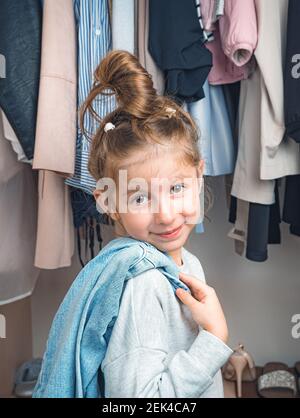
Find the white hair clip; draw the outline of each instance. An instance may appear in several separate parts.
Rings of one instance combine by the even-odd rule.
[[[107,122],[104,127],[104,130],[106,133],[110,130],[115,128],[115,125],[113,123],[109,122]]]
[[[175,115],[176,111],[176,109],[170,107],[166,107],[165,110],[167,113],[169,118],[170,118]]]

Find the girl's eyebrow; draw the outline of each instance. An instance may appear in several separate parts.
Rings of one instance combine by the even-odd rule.
[[[183,174],[179,173],[176,176],[171,178],[170,180],[170,184],[177,180],[179,180],[191,178]],[[130,195],[134,193],[138,192],[142,193],[147,191],[142,188],[139,188],[138,190],[137,188],[135,189],[127,190],[127,195]],[[151,180],[150,182],[150,186],[147,192],[151,192]],[[149,185],[149,181],[146,180],[148,183]]]
[[[184,178],[188,179],[194,177],[190,174],[188,175],[187,173],[181,172],[177,172],[173,177],[169,178],[169,179],[171,182],[177,179],[184,179]],[[138,178],[142,178],[149,184],[151,184],[151,181],[152,177],[149,181],[147,178],[141,176],[137,176]],[[130,176],[127,178],[128,182],[135,178],[136,177],[130,177]],[[166,178],[168,179],[168,177],[164,177]]]

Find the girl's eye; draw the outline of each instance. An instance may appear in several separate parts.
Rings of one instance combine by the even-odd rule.
[[[136,195],[132,197],[131,202],[132,203],[139,205],[142,205],[146,203],[148,198],[146,195],[140,194],[138,195]]]
[[[140,206],[145,204],[148,203],[148,196],[145,194],[136,194],[130,197],[130,204],[132,204]],[[184,183],[178,183],[171,187],[171,193],[174,194],[180,194],[186,187]]]
[[[171,192],[175,193],[173,194],[177,194],[181,192],[182,192],[185,187],[186,186],[182,183],[178,183],[180,184],[175,184],[175,185],[171,187]]]

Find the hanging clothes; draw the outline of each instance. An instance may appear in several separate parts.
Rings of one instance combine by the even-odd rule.
[[[289,3],[288,14],[287,37],[287,42],[285,62],[284,83],[284,95],[285,117],[286,134],[300,144],[300,89],[299,85],[300,71],[300,67],[299,63],[300,59],[299,24],[300,18],[300,3],[296,0],[290,0]]]
[[[17,137],[28,160],[33,159],[36,123],[37,103],[39,85],[40,65],[42,18],[42,9],[40,0],[16,1],[2,0],[0,7],[0,49],[1,55],[5,57],[5,69],[6,74],[5,78],[0,77],[0,105]]]
[[[203,87],[205,96],[202,100],[186,104],[186,109],[190,114],[198,127],[199,133],[199,139],[198,143],[200,154],[205,161],[204,168],[204,176],[215,176],[233,173],[236,156],[234,151],[233,136],[233,130],[229,118],[222,86],[210,86],[207,79]],[[202,13],[201,8],[200,1],[196,0],[195,3],[200,26],[204,34],[205,42],[210,42],[214,39],[211,32],[203,31]],[[224,3],[220,2],[214,2],[211,12],[210,18],[215,21],[222,15],[223,11]],[[203,223],[196,224],[196,233],[204,233],[204,228]]]
[[[200,101],[191,103],[184,104],[183,108],[190,113],[198,128],[199,134],[198,146],[201,157],[205,161],[203,175],[208,176],[214,176],[223,175],[227,173],[232,173],[234,168],[234,155],[232,135],[229,123],[227,111],[224,105],[223,91],[221,86],[210,86],[206,80],[204,86],[205,98]],[[196,233],[204,233],[204,224],[196,224]]]
[[[198,144],[201,155],[205,162],[204,169],[204,175],[209,176],[216,176],[228,174],[234,171],[235,158],[236,158],[234,150],[233,137],[225,101],[223,91],[221,86],[212,86],[206,81],[203,87],[205,98],[199,101],[187,104],[185,108],[190,114],[198,127],[199,133],[199,139]]]
[[[149,0],[137,0],[137,9],[138,17],[137,22],[138,26],[137,43],[137,55],[139,60],[141,64],[148,72],[152,77],[154,87],[159,95],[163,95],[165,90],[165,83],[164,74],[162,70],[157,66],[148,50],[149,26]]]
[[[74,0],[75,16],[77,24],[78,48],[78,108],[83,103],[88,95],[94,80],[94,71],[100,62],[111,48],[112,44],[108,2],[107,0],[94,0],[87,2],[83,0]],[[96,185],[96,180],[91,176],[87,168],[90,148],[90,143],[86,137],[82,134],[78,125],[76,144],[75,173],[73,177],[66,180],[66,184],[81,189],[91,195]],[[115,109],[116,103],[114,96],[111,96],[95,101],[94,106],[95,110],[101,119]],[[88,132],[95,132],[96,128],[95,123],[90,115],[86,115],[85,126]]]
[[[280,221],[279,201],[278,190],[275,191],[276,202],[272,205],[264,205],[257,203],[248,202],[238,199],[230,194],[233,180],[233,176],[227,176],[229,205],[229,222],[235,225],[228,233],[228,237],[234,239],[234,247],[235,251],[238,255],[243,256],[252,261],[265,261],[268,257],[268,244],[280,243],[281,238],[279,225]],[[233,124],[234,129],[238,135],[238,126],[235,125],[237,121],[238,101],[239,95],[237,90],[239,87],[240,83],[235,84],[230,84],[223,86],[227,103]],[[237,136],[235,142],[237,150]]]
[[[213,32],[205,29],[205,24],[204,26],[203,19],[201,9],[200,0],[195,0],[195,2],[197,13],[198,18],[202,32],[204,42],[210,42],[214,40]],[[218,19],[217,15],[215,14],[215,10],[212,11],[211,19],[215,21]],[[221,14],[223,14],[223,10],[221,10],[217,11]],[[215,5],[214,3],[211,3],[212,7],[213,10]],[[223,5],[224,7],[224,2]]]
[[[74,230],[69,188],[64,183],[64,178],[56,173],[46,170],[40,170],[38,178],[38,218],[36,248],[34,266],[45,269],[53,269],[70,266],[74,252]]]
[[[285,190],[283,211],[282,220],[290,225],[290,233],[297,236],[300,236],[300,174],[295,176],[288,176],[286,179],[286,185]]]
[[[238,113],[240,94],[240,82],[235,82],[237,83],[226,84],[222,86],[230,123],[232,135],[233,135],[233,144],[234,148],[235,162],[238,150],[238,137],[239,133],[238,120]],[[225,176],[225,187],[226,201],[228,209],[229,209],[232,203],[231,202],[237,199],[231,195],[231,191],[233,179],[233,173],[232,173]]]
[[[267,243],[280,243],[280,232],[279,228],[280,216],[276,197],[275,180],[267,180],[273,169],[274,172],[273,178],[284,176],[290,172],[298,172],[299,154],[290,138],[284,138],[283,85],[283,58],[285,54],[285,38],[287,19],[287,1],[283,2],[277,1],[271,4],[268,0],[264,2],[256,2],[260,35],[255,53],[259,66],[250,79],[241,82],[240,119],[240,126],[239,149],[232,190],[232,195],[249,202],[249,221],[246,226],[248,243],[246,255],[248,259],[256,261],[264,261],[267,257]],[[280,34],[279,43],[271,36],[268,26],[276,28],[276,32]],[[260,236],[257,236],[256,224],[261,224],[260,230],[266,232]],[[268,50],[270,55],[266,54]]]
[[[281,238],[280,225],[281,221],[278,186],[278,179],[275,182],[275,202],[271,205],[263,205],[256,203],[249,202],[249,212],[247,230],[247,239],[246,258],[252,261],[262,262],[268,259],[268,244],[281,244]]]
[[[236,157],[234,153],[233,136],[223,91],[221,86],[210,86],[207,79],[203,85],[204,97],[203,99],[195,102],[185,103],[184,107],[187,112],[189,112],[198,127],[199,137],[198,145],[201,157],[204,159],[204,176],[215,176],[228,174],[233,172]],[[195,4],[200,25],[202,32],[201,17],[202,14],[199,0],[195,0]],[[209,39],[209,34],[206,34],[206,43]]]
[[[18,161],[31,164],[32,166],[32,159],[28,160],[20,143],[5,114],[2,110],[0,110],[2,117],[4,136],[11,144],[12,147],[17,156]]]
[[[195,0],[200,4],[201,14],[203,23],[203,27],[204,31],[207,28],[214,29],[216,23],[220,17],[224,15],[225,1],[226,0],[213,0],[207,1]],[[213,39],[213,32],[211,32],[211,35]]]
[[[258,67],[250,79],[241,81],[240,124],[239,148],[232,190],[234,196],[253,203],[270,204],[275,203],[274,186],[274,179],[300,173],[300,160],[298,146],[293,140],[284,136],[285,130],[283,104],[283,64],[285,52],[288,0],[267,0],[263,2],[256,0],[256,7],[258,19],[258,27],[259,37],[255,55],[258,63]],[[277,33],[277,37],[272,36],[271,28]]]
[[[82,0],[75,0],[74,4],[78,35],[78,106],[80,106],[87,97],[92,86],[94,71],[100,62],[111,49],[125,49],[132,53],[136,50],[135,16],[135,1],[131,0],[125,7],[119,0],[111,2],[98,0],[93,0],[88,3]],[[97,212],[95,199],[91,196],[96,186],[96,181],[90,174],[88,170],[88,162],[90,147],[90,143],[82,134],[78,126],[76,146],[75,173],[73,177],[66,180],[66,184],[72,186],[71,199],[74,223],[77,233],[77,247],[81,264],[84,265],[81,253],[80,228],[85,227],[87,232],[85,236],[85,245],[89,246],[91,259],[95,254],[95,242],[97,237],[100,250],[102,243],[100,224],[108,224],[107,220]],[[94,106],[95,110],[101,119],[116,108],[115,96],[107,97],[102,96],[101,100],[95,101]],[[97,127],[90,115],[86,115],[85,126],[89,132],[95,132]],[[114,29],[111,35],[111,21]]]
[[[213,67],[210,72],[208,78],[209,83],[215,85],[233,83],[248,78],[255,69],[255,62],[252,58],[257,42],[258,35],[257,28],[257,24],[254,0],[247,0],[243,1],[233,0],[227,0],[220,5],[222,14],[216,19],[215,5],[213,0],[200,0],[200,4],[203,21],[204,30],[212,32],[214,39],[206,45],[213,55]]]
[[[9,141],[5,138],[3,128],[2,112],[0,108],[0,211],[1,215],[0,230],[1,241],[0,242],[0,305],[10,303],[23,298],[30,296],[34,289],[40,270],[33,266],[36,237],[37,199],[37,180],[35,174],[29,165],[18,161]]]
[[[104,224],[111,225],[110,219],[106,214],[98,213],[96,206],[94,196],[86,193],[82,190],[71,187],[71,200],[73,215],[74,225],[77,235],[77,246],[79,259],[83,268],[85,264],[83,260],[81,249],[81,228],[84,228],[85,252],[85,261],[94,258],[95,254],[95,241],[98,241],[98,251],[102,250],[102,240],[100,224]],[[90,251],[90,258],[87,257],[87,252],[88,246]]]
[[[165,72],[166,84],[166,88],[165,93],[175,97],[180,101],[192,102],[200,100],[204,97],[203,86],[212,65],[212,59],[211,54],[205,47],[203,43],[204,39],[195,8],[195,4],[194,0],[187,0],[183,2],[180,0],[151,0],[149,4],[150,8],[149,13],[149,51],[157,65]]]
[[[249,211],[249,202],[244,201],[241,199],[233,199],[231,201],[229,217],[229,222],[233,223],[234,227],[230,229],[229,233],[226,235],[234,240],[234,245],[235,251],[238,255],[243,256],[247,240],[248,227]]]
[[[41,64],[35,142],[33,168],[47,170],[70,176],[74,174],[75,149],[76,137],[76,108],[77,80],[76,55],[76,37],[73,7],[73,0],[67,0],[63,2],[58,0],[44,0],[43,18]]]
[[[135,49],[135,35],[134,8],[135,4],[134,0],[126,0],[126,5],[124,4],[124,0],[113,0],[112,5],[112,48],[115,49],[126,50],[134,55]]]
[[[235,249],[236,253],[252,261],[261,262],[266,261],[268,257],[268,244],[281,244],[281,235],[280,226],[281,220],[279,196],[279,180],[275,181],[275,203],[271,205],[264,205],[257,203],[248,202],[232,197],[229,218],[229,222],[233,223],[234,227],[229,232],[227,236],[235,240]]]
[[[65,176],[72,175],[74,170],[76,132],[76,117],[77,105],[76,90],[77,84],[75,20],[73,6],[73,0],[67,0],[63,2],[59,0],[44,0],[43,17],[41,75],[39,91],[36,130],[36,144],[34,152],[33,168],[39,170],[38,189],[38,221],[36,247],[34,266],[45,269],[53,269],[70,266],[72,257],[74,253],[74,232],[69,188],[65,183]]]

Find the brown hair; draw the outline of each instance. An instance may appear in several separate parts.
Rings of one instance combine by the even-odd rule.
[[[92,176],[97,180],[103,177],[110,177],[115,178],[120,162],[125,160],[135,150],[145,149],[149,147],[157,148],[157,144],[169,146],[175,144],[177,149],[182,151],[183,160],[195,166],[199,163],[201,157],[198,146],[198,134],[197,127],[190,115],[186,112],[171,97],[158,95],[153,85],[152,78],[134,55],[126,51],[120,50],[113,50],[107,54],[94,71],[94,80],[91,91],[80,109],[80,127],[82,132],[91,142],[90,154],[88,164],[88,169]],[[101,100],[101,94],[103,97],[114,95],[117,101],[117,108],[102,119],[98,115],[93,106],[94,100]],[[95,133],[88,132],[84,127],[85,116],[88,111],[98,126]],[[105,132],[104,128],[107,122],[114,124],[115,128]],[[175,109],[170,115],[168,108]]]

